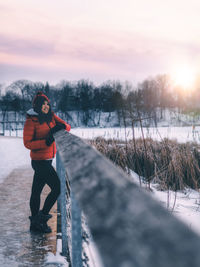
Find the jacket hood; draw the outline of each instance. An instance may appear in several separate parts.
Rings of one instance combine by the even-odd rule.
[[[36,112],[35,112],[33,108],[32,108],[27,111],[27,115],[32,116],[36,116],[40,115]]]

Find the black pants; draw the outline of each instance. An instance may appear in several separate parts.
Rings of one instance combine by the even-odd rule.
[[[30,201],[30,207],[32,216],[36,216],[39,211],[40,205],[40,196],[43,189],[46,183],[50,188],[51,190],[46,199],[42,210],[44,214],[48,214],[50,210],[56,201],[60,193],[60,181],[58,176],[55,170],[52,165],[52,160],[32,160],[31,165],[32,163],[32,167],[35,171],[33,180],[31,196]]]

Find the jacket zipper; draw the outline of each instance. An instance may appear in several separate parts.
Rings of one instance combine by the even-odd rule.
[[[54,157],[54,143],[53,146],[53,153],[52,160]],[[47,124],[51,132],[51,128],[52,129],[48,123]],[[54,140],[54,142],[55,142],[55,141]]]

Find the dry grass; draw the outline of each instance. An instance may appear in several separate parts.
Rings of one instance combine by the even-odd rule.
[[[194,189],[198,189],[200,182],[200,148],[197,144],[193,143],[180,144],[175,141],[165,139],[161,142],[155,141],[151,139],[137,139],[132,141],[126,142],[115,140],[106,140],[102,138],[98,138],[89,142],[94,146],[95,146],[101,153],[110,159],[116,164],[120,166],[123,170],[129,172],[129,169],[133,170],[140,176],[145,178],[148,183],[153,182],[157,182],[162,190],[170,189],[175,191],[184,189],[186,187],[190,187]]]

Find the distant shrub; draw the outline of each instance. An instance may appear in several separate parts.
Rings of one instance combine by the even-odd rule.
[[[89,142],[93,145],[93,146],[117,165],[121,167],[124,171],[129,172],[130,169],[134,171],[148,182],[157,182],[162,190],[170,189],[175,190],[181,190],[186,187],[190,187],[194,189],[198,188],[200,184],[200,147],[198,144],[194,143],[179,144],[178,142],[167,139],[165,139],[161,142],[150,139],[137,139],[133,141],[128,141],[126,144],[124,141],[114,140],[106,140],[102,138],[98,138]]]

